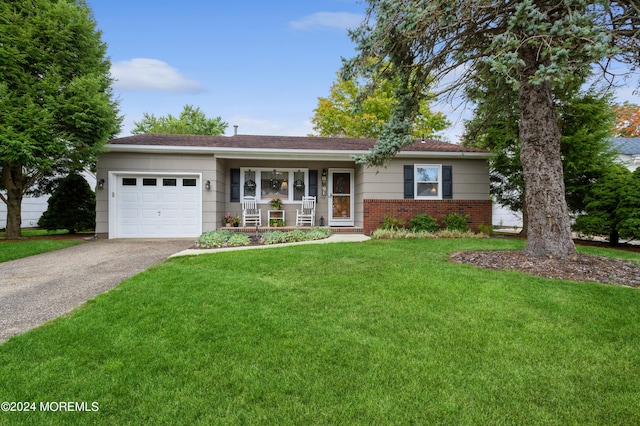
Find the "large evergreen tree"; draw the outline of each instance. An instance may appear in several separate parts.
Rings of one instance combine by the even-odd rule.
[[[388,74],[402,82],[395,94],[399,100],[390,120],[374,148],[363,160],[371,165],[382,164],[407,144],[413,143],[409,126],[416,113],[427,81],[441,82],[455,70],[460,75],[442,90],[451,92],[476,78],[478,71],[489,65],[492,72],[500,76],[518,92],[520,156],[526,191],[525,200],[528,217],[528,238],[524,253],[536,257],[572,259],[577,255],[571,234],[571,228],[565,194],[560,145],[561,135],[554,95],[555,84],[564,82],[569,75],[582,74],[596,62],[615,57],[620,61],[638,62],[640,19],[635,1],[577,0],[554,1],[542,0],[518,0],[506,2],[483,0],[470,0],[455,2],[448,0],[370,0],[365,21],[351,34],[358,47],[358,55],[345,63],[345,76],[356,76],[363,69]],[[383,70],[381,61],[371,61],[376,58],[383,58],[391,64]]]
[[[77,170],[92,164],[107,140],[118,132],[121,120],[111,90],[110,63],[106,56],[106,49],[91,13],[83,0],[3,0],[0,5],[0,186],[0,199],[7,204],[6,238],[18,238],[21,234],[21,202],[25,194],[38,194],[50,191],[52,181],[70,170]]]
[[[614,121],[614,112],[608,96],[580,89],[586,79],[573,75],[564,85],[557,85],[554,94],[560,127],[562,131],[561,150],[566,199],[570,211],[576,215],[585,208],[585,196],[593,182],[613,165],[616,156],[609,141]],[[519,109],[516,101],[517,93],[513,88],[488,71],[466,89],[466,95],[476,106],[473,118],[466,122],[466,130],[463,140],[464,144],[488,149],[496,155],[490,160],[491,193],[498,203],[506,206],[515,212],[523,212],[523,235],[527,230],[527,219],[524,196],[525,192],[522,166],[520,160],[520,148],[518,127]]]
[[[630,179],[624,187],[621,192],[620,202],[617,213],[621,221],[618,225],[618,229],[620,236],[629,240],[635,240],[640,239],[640,168],[637,168],[632,174]]]
[[[48,201],[48,208],[43,214],[37,223],[39,227],[49,230],[66,229],[72,234],[78,231],[94,229],[95,227],[96,211],[95,213],[96,199],[95,194],[91,189],[84,177],[74,173],[59,181],[57,187]]]

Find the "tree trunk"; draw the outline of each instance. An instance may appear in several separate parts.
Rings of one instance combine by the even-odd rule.
[[[23,179],[21,166],[9,163],[5,163],[2,169],[2,176],[5,187],[7,191],[7,213],[5,239],[17,239],[21,237],[21,206],[23,195]]]
[[[614,247],[618,247],[619,245],[619,234],[615,226],[612,226],[612,228],[609,237],[609,244]]]
[[[523,193],[522,198],[522,228],[519,234],[522,237],[527,237],[528,227],[528,220],[527,207],[526,200]]]
[[[523,253],[534,257],[564,259],[576,259],[577,253],[572,238],[569,213],[565,198],[565,191],[560,150],[560,134],[555,107],[553,103],[551,83],[533,84],[526,79],[520,84],[519,99],[520,112],[519,135],[521,146],[521,160],[525,184],[525,196],[527,215],[527,243]],[[534,62],[536,53],[534,50],[529,58],[524,58]]]

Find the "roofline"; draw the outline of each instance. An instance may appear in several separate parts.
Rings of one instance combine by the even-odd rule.
[[[354,156],[361,156],[369,152],[368,150],[330,150],[308,149],[281,149],[247,148],[176,146],[106,144],[106,152],[139,153],[193,154],[207,154],[224,159],[271,159],[304,160],[315,159],[352,161]],[[495,155],[488,152],[444,151],[400,151],[394,158],[455,158],[488,159]]]

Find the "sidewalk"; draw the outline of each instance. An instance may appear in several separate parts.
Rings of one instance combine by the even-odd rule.
[[[362,242],[371,239],[367,236],[362,234],[344,234],[336,233],[325,239],[290,243],[250,246],[246,246],[206,249],[188,249],[174,254],[169,257],[173,257],[195,255],[233,251],[257,249],[264,249],[281,247],[286,246],[313,244],[321,244],[343,242]]]

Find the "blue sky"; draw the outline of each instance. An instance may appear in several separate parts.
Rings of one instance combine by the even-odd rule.
[[[198,107],[209,117],[219,116],[229,124],[227,134],[233,134],[233,125],[239,125],[239,133],[269,135],[306,135],[312,132],[310,121],[319,96],[327,96],[341,64],[341,57],[351,57],[354,53],[354,46],[347,33],[347,28],[355,28],[363,17],[365,5],[353,0],[274,1],[252,0],[210,1],[190,0],[161,2],[145,0],[87,0],[108,47],[108,54],[112,62],[112,76],[116,79],[114,91],[120,101],[121,112],[125,117],[121,136],[129,135],[134,121],[140,121],[145,111],[160,116],[179,113],[186,103]]]
[[[313,132],[310,121],[319,97],[326,97],[341,65],[341,57],[349,58],[355,54],[354,45],[347,33],[347,28],[355,28],[363,18],[366,5],[358,0],[240,0],[220,1],[190,0],[161,2],[146,0],[87,0],[108,47],[108,54],[112,62],[112,76],[117,80],[113,85],[124,120],[121,136],[129,135],[135,121],[141,121],[144,111],[159,116],[178,115],[186,103],[198,107],[209,117],[219,116],[228,123],[227,135],[233,134],[233,125],[239,125],[238,131],[243,134],[304,136]],[[471,108],[454,101],[448,104],[444,100],[432,106],[432,110],[443,112],[454,125],[442,134],[449,142],[458,142],[462,133],[462,119],[471,117]],[[640,99],[628,85],[617,90],[617,100],[640,104]]]

